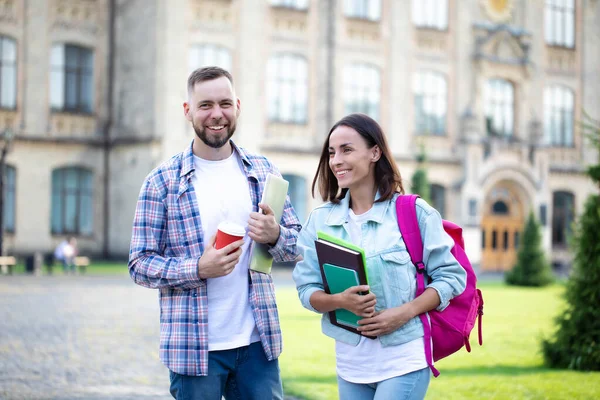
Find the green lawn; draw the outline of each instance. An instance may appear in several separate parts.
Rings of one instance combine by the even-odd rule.
[[[427,399],[591,399],[600,397],[600,372],[586,373],[563,370],[554,370],[543,367],[539,349],[540,338],[552,332],[553,317],[561,310],[563,287],[558,285],[542,289],[511,288],[497,283],[482,285],[485,303],[483,322],[484,347],[476,346],[476,330],[471,334],[472,354],[463,350],[436,364],[442,375],[432,380]],[[334,341],[321,334],[319,316],[302,308],[293,288],[284,288],[277,291],[277,296],[284,338],[284,350],[280,361],[285,393],[305,399],[337,399],[334,347]]]
[[[85,275],[113,275],[122,274],[127,275],[128,273],[127,262],[111,261],[103,261],[93,262],[93,259],[91,265],[86,268]],[[25,265],[21,262],[13,267],[13,273],[18,275],[25,274]],[[61,262],[55,262],[52,272],[53,275],[64,275]],[[41,275],[48,275],[49,271],[45,265],[42,265]]]

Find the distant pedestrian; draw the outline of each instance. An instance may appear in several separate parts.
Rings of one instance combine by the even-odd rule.
[[[69,237],[61,242],[56,248],[54,254],[55,259],[60,261],[63,266],[63,271],[66,275],[70,272],[74,274],[75,272],[75,263],[74,261],[77,254],[77,242],[75,237]]]

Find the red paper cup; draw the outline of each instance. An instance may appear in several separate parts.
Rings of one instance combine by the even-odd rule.
[[[222,248],[226,246],[231,243],[241,239],[245,236],[245,228],[242,226],[232,222],[223,222],[218,225],[217,235],[215,242],[215,247],[217,250]]]

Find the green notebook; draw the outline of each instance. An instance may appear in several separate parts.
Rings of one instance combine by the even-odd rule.
[[[330,294],[335,294],[340,293],[350,287],[359,285],[358,273],[354,270],[340,267],[326,262],[323,266],[323,270],[330,290]],[[338,323],[355,327],[359,327],[358,320],[363,318],[345,309],[339,309],[334,312]]]

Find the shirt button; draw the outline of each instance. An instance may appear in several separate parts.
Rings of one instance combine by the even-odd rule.
[[[195,297],[197,297],[197,293],[195,291],[192,296]]]

